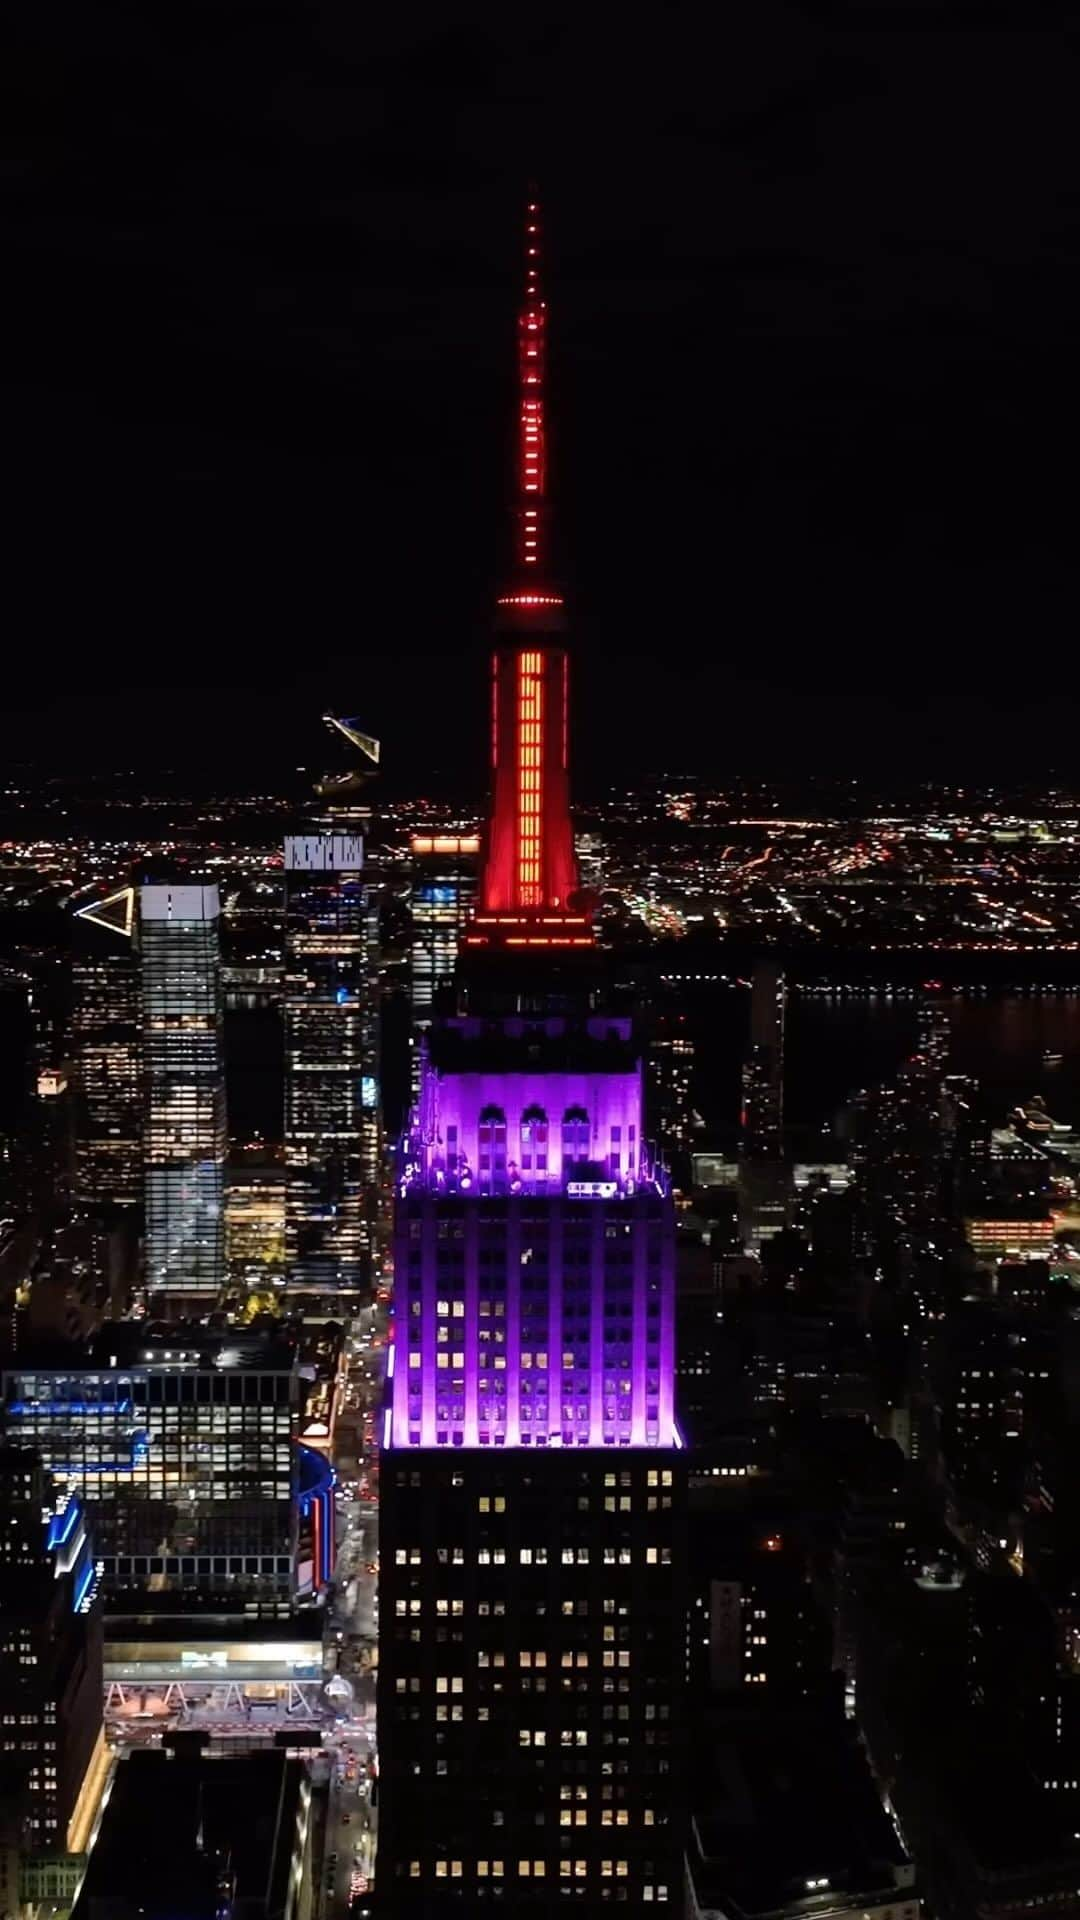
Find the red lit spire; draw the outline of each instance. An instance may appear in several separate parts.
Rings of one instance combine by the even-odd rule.
[[[498,599],[502,624],[515,625],[518,611],[526,612],[529,631],[535,631],[538,614],[546,613],[548,625],[557,624],[556,616],[563,603],[561,594],[547,582],[548,550],[545,390],[547,309],[542,290],[542,221],[539,201],[533,192],[526,204],[524,230],[524,291],[518,318],[518,390],[513,514],[514,520],[513,574],[511,585]]]
[[[527,571],[539,579],[546,559],[544,507],[546,485],[544,395],[546,335],[546,308],[541,289],[541,226],[539,202],[533,197],[527,202],[525,230],[525,292],[518,323],[519,405],[518,494],[516,560],[523,573]]]
[[[570,910],[578,885],[569,807],[568,768],[568,659],[563,643],[546,644],[562,632],[563,599],[548,577],[544,387],[547,313],[541,274],[542,224],[538,197],[533,193],[525,206],[525,294],[518,322],[519,386],[514,506],[515,536],[513,583],[498,599],[498,625],[506,636],[494,653],[492,688],[492,804],[479,913],[470,940],[475,945],[493,938],[515,945],[592,944],[588,918]]]

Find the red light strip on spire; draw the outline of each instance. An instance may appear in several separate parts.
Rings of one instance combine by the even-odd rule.
[[[524,567],[538,567],[542,561],[543,525],[541,507],[546,485],[543,385],[544,377],[546,309],[540,290],[540,218],[538,202],[530,201],[527,206],[526,239],[525,301],[519,317],[519,363],[521,394],[519,416],[519,488],[522,499],[518,522],[519,562]]]
[[[518,718],[518,825],[517,890],[518,904],[526,909],[542,906],[543,741],[544,725],[544,655],[537,650],[519,653],[517,663]]]
[[[499,669],[498,654],[492,660],[491,715],[491,762],[493,769],[497,769],[499,764]]]
[[[532,592],[527,590],[498,597],[498,607],[511,608],[561,608],[564,604],[563,596],[557,593],[543,592]]]

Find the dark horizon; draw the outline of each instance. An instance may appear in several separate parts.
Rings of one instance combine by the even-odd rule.
[[[720,785],[729,779],[781,783],[852,781],[867,787],[907,795],[928,784],[1040,788],[1080,794],[1080,783],[1067,755],[1075,703],[1067,691],[1022,693],[1004,681],[975,700],[960,690],[926,697],[919,688],[832,692],[794,682],[779,688],[765,676],[702,663],[696,669],[661,659],[616,661],[571,650],[574,674],[572,794],[591,802],[613,786],[634,787],[668,774]],[[354,716],[382,741],[383,763],[375,790],[399,798],[428,791],[467,804],[486,805],[486,658],[491,642],[483,637],[454,661],[422,655],[365,663],[352,675],[341,666],[333,680],[319,668],[298,672],[280,697],[225,680],[211,688],[126,679],[119,695],[86,689],[59,701],[42,689],[23,691],[1,717],[6,779],[41,781],[126,773],[190,775],[197,790],[238,791],[249,778],[278,793],[294,785],[296,767],[330,760],[320,719],[325,708]]]
[[[3,750],[69,753],[223,756],[255,727],[287,749],[293,719],[331,705],[364,716],[396,765],[455,762],[477,737],[481,660],[506,541],[521,203],[529,175],[541,179],[550,263],[552,442],[556,526],[579,666],[577,782],[625,765],[978,774],[1052,766],[1076,708],[1064,636],[1075,588],[1070,495],[1059,483],[1076,438],[1073,366],[1079,287],[1070,110],[1080,55],[1044,20],[999,31],[995,8],[953,29],[931,8],[758,3],[704,24],[681,13],[657,36],[548,11],[527,21],[362,19],[335,4],[306,19],[158,12],[135,23],[123,8],[25,15],[8,30],[14,116],[8,233],[11,343],[0,374],[15,491]]]

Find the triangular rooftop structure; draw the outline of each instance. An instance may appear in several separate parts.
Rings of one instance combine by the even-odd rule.
[[[91,902],[76,910],[75,916],[88,921],[125,938],[131,938],[133,933],[135,892],[134,886],[127,886],[100,900]]]
[[[379,741],[361,730],[357,720],[338,717],[328,711],[323,716],[325,722],[339,732],[375,766],[380,763],[381,746]]]

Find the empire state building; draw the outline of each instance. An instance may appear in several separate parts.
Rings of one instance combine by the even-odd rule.
[[[395,1330],[383,1420],[379,1681],[380,1829],[376,1892],[380,1910],[418,1918],[499,1905],[517,1912],[651,1910],[680,1899],[680,1702],[685,1646],[682,1452],[674,1416],[674,1217],[669,1181],[643,1138],[642,1048],[628,1015],[608,1009],[587,899],[579,891],[569,807],[569,669],[562,598],[547,573],[544,377],[547,313],[541,290],[539,205],[530,202],[526,222],[526,287],[519,325],[520,403],[514,577],[499,597],[490,693],[492,797],[479,906],[463,945],[456,1012],[434,1022],[422,1066],[419,1100],[400,1145],[395,1206]]]

